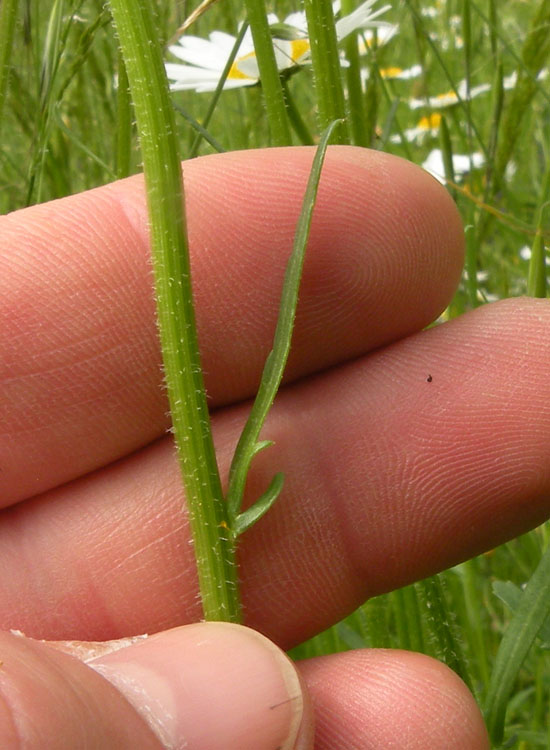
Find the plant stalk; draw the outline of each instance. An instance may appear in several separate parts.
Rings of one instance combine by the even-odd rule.
[[[200,360],[193,306],[189,259],[183,203],[183,186],[180,161],[175,134],[175,121],[161,51],[151,13],[150,3],[146,0],[109,0],[124,59],[140,138],[149,213],[158,320],[166,383],[178,456],[184,483],[197,564],[200,591],[205,619],[241,622],[241,616],[234,545],[228,540],[226,511],[214,450]]]

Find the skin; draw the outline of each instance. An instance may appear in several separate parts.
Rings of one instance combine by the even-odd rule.
[[[286,473],[285,489],[273,509],[243,538],[240,554],[245,623],[285,650],[327,627],[372,596],[437,572],[536,526],[549,516],[550,462],[550,309],[545,300],[513,299],[483,307],[449,323],[422,331],[447,306],[461,275],[464,233],[453,202],[435,180],[402,159],[350,147],[331,147],[327,156],[304,271],[294,342],[285,383],[263,432],[276,444],[256,457],[247,490],[252,501],[278,469]],[[190,699],[174,681],[174,665],[190,679],[208,666],[208,691],[196,698],[198,715],[214,706],[195,748],[246,748],[243,739],[230,740],[214,721],[228,695],[250,680],[235,678],[226,690],[223,670],[204,657],[189,661],[207,631],[222,653],[235,655],[225,674],[241,675],[269,651],[281,669],[284,658],[261,636],[236,626],[193,625],[201,616],[181,487],[168,427],[155,325],[143,184],[141,176],[0,218],[1,381],[0,492],[4,508],[0,517],[0,628],[23,630],[27,639],[7,633],[0,638],[2,660],[10,667],[0,671],[0,745],[36,748],[49,732],[68,748],[81,736],[101,747],[183,747],[190,729],[179,715],[167,740],[123,678],[128,662],[157,670],[178,707]],[[313,153],[309,148],[239,152],[198,159],[183,166],[199,333],[220,469],[224,477],[270,344],[281,281]],[[269,721],[250,721],[251,748],[486,749],[489,745],[478,708],[460,680],[444,666],[416,653],[376,650],[321,657],[282,671],[292,683],[279,728],[264,736]],[[101,641],[157,632],[154,638],[99,657],[96,646],[50,645],[31,639]],[[243,692],[236,717],[256,698]],[[276,696],[282,683],[266,665],[262,680],[271,674]],[[300,710],[292,710],[292,696],[301,693]]]

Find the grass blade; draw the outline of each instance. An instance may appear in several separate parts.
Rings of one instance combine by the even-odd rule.
[[[132,106],[126,69],[122,55],[119,51],[118,59],[117,108],[116,146],[115,150],[116,156],[116,176],[118,180],[130,176],[131,170],[132,119]]]
[[[345,75],[347,87],[350,128],[353,144],[358,146],[369,147],[371,143],[371,130],[365,127],[366,120],[365,111],[365,98],[361,78],[361,65],[358,42],[358,36],[351,33],[345,41],[345,52],[349,65],[345,71]],[[341,11],[344,16],[354,12],[354,0],[342,0]]]
[[[188,157],[189,159],[197,157],[200,144],[202,139],[208,140],[207,135],[207,129],[224,87],[225,82],[228,76],[236,57],[248,27],[248,21],[242,24],[219,80],[205,115],[202,121],[202,126],[203,130],[197,132],[197,134],[192,144]],[[217,146],[214,147],[219,150]]]
[[[547,295],[546,264],[545,253],[545,245],[542,232],[542,221],[539,221],[539,225],[532,245],[527,287],[527,295],[544,299]]]
[[[10,58],[12,49],[14,32],[18,6],[18,0],[4,0],[0,5],[0,127],[2,122],[2,117],[11,66],[10,65]]]
[[[442,575],[436,575],[415,584],[414,587],[418,594],[421,605],[422,619],[424,623],[428,637],[433,645],[436,656],[443,661],[460,676],[473,693],[473,682],[471,678],[458,633],[446,600]]]
[[[513,618],[507,628],[498,650],[487,696],[485,714],[487,726],[493,743],[498,746],[502,741],[504,733],[504,724],[507,705],[517,676],[531,646],[550,612],[550,544],[546,549],[524,592]]]
[[[516,84],[504,109],[500,137],[495,157],[494,174],[494,191],[498,190],[501,186],[507,166],[515,148],[525,114],[540,86],[536,78],[550,56],[550,3],[546,0],[542,0],[533,18],[530,30],[523,46],[522,55],[522,65],[518,70]]]

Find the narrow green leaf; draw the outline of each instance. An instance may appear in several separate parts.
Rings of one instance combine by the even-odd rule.
[[[449,129],[447,124],[446,117],[442,114],[440,122],[439,136],[443,161],[445,177],[448,182],[455,183],[455,177],[453,163],[453,153],[451,139]],[[456,192],[451,184],[447,186],[453,198],[456,198]]]
[[[529,30],[522,48],[521,64],[517,72],[517,80],[515,86],[508,99],[503,112],[500,138],[495,156],[494,173],[494,191],[498,190],[501,186],[505,173],[506,168],[512,156],[525,119],[525,114],[538,90],[542,88],[537,80],[537,76],[550,57],[550,3],[546,0],[541,0],[533,16]]]
[[[529,269],[527,289],[527,294],[532,297],[545,298],[547,294],[545,247],[542,230],[542,228],[539,224],[531,250],[531,256],[529,264]]]
[[[193,158],[197,156],[200,143],[202,138],[207,138],[207,129],[224,87],[225,82],[236,57],[247,29],[249,28],[248,21],[242,24],[234,44],[221,75],[202,122],[202,130],[198,130],[189,153],[188,158]],[[208,141],[216,148],[217,148],[212,141]]]
[[[117,108],[116,145],[116,176],[118,180],[130,176],[131,162],[132,126],[132,107],[127,74],[123,56],[119,50],[118,57]]]
[[[491,46],[491,50],[494,62],[496,62],[498,55],[498,26],[499,16],[497,10],[497,4],[496,0],[488,0],[489,10],[488,8],[489,23],[488,23]]]
[[[364,142],[357,142],[357,145],[364,145],[371,148],[375,142],[377,120],[380,107],[380,93],[382,81],[379,72],[378,64],[373,56],[370,68],[370,72],[366,84],[366,88],[364,96],[364,118],[362,126]],[[350,99],[350,113],[352,130],[355,139],[355,130],[357,123],[354,124],[353,117],[351,114],[353,107],[352,101]],[[390,113],[395,115],[396,107],[392,109],[390,104]],[[402,140],[406,143],[404,136]],[[389,129],[387,135],[389,138]]]
[[[283,40],[292,41],[298,38],[305,38],[308,36],[293,26],[282,22],[270,24],[269,30],[273,38]]]
[[[331,134],[339,121],[334,121],[324,132],[316,151],[304,197],[301,213],[297,225],[293,249],[286,269],[277,324],[274,336],[273,347],[266,360],[259,389],[247,421],[237,444],[230,471],[227,499],[230,529],[239,514],[243,498],[247,475],[253,457],[257,451],[257,440],[261,429],[279,387],[289,352],[298,298],[298,292],[305,253],[323,163]]]
[[[420,610],[420,599],[414,585],[410,585],[391,592],[390,598],[396,633],[396,640],[395,647],[414,651],[425,652],[424,636],[422,628],[422,618]]]
[[[274,443],[274,441],[268,440],[264,440],[256,443],[256,444],[252,449],[252,455],[255,455],[266,448],[272,446]]]
[[[492,589],[494,594],[514,613],[518,610],[524,594],[523,590],[511,581],[501,581],[497,580],[492,583]],[[542,625],[537,635],[545,644],[550,642],[550,616],[548,616]]]
[[[66,126],[58,112],[54,112],[54,120],[59,131],[63,132],[74,145],[92,162],[94,162],[101,167],[110,179],[116,179],[117,175],[113,169],[79,139],[71,129]]]
[[[485,715],[487,726],[493,743],[497,745],[501,743],[504,735],[504,724],[507,706],[518,673],[541,627],[550,613],[550,544],[546,549],[536,569],[528,583],[516,612],[505,633],[498,650],[491,678],[486,702]]]
[[[314,140],[303,117],[302,116],[288,85],[288,75],[281,78],[283,87],[288,117],[293,130],[299,139],[301,145],[314,145]]]
[[[216,152],[221,153],[225,152],[226,150],[203,126],[182,107],[178,104],[174,104],[175,109],[191,126],[197,134],[198,142],[202,139],[204,140],[212,146]]]
[[[64,12],[64,0],[55,0],[52,8],[49,17],[42,58],[39,94],[39,115],[37,119],[38,126],[35,135],[29,165],[27,180],[27,191],[26,204],[30,205],[33,201],[40,202],[42,198],[44,167],[48,152],[47,145],[51,129],[53,109],[56,103],[54,93],[54,85],[63,49],[62,38],[62,24]]]
[[[8,81],[11,68],[10,64],[10,60],[13,42],[15,24],[18,8],[18,0],[3,0],[0,4],[0,124],[1,126],[4,104],[8,85]]]
[[[415,584],[414,586],[418,594],[421,605],[421,616],[426,628],[428,637],[433,644],[436,656],[443,661],[460,676],[469,688],[473,691],[473,682],[470,676],[466,660],[454,620],[446,601],[444,586],[444,578],[440,575],[436,575]]]
[[[232,529],[233,535],[238,536],[243,533],[261,518],[272,506],[282,490],[284,479],[284,474],[280,472],[275,474],[267,490],[255,501],[253,505],[236,517]]]
[[[502,63],[499,62],[496,66],[492,87],[492,110],[489,122],[488,147],[488,158],[486,170],[486,184],[484,194],[485,201],[489,202],[492,189],[493,169],[495,152],[498,142],[504,98],[503,72]]]
[[[64,0],[55,0],[50,14],[45,41],[40,82],[40,99],[41,109],[45,108],[48,95],[50,94],[57,69],[59,64],[61,51],[61,28],[64,12]]]

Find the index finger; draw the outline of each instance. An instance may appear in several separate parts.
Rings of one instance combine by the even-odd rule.
[[[0,329],[2,358],[0,414],[3,429],[0,441],[0,496],[4,505],[37,493],[106,464],[154,440],[166,430],[168,422],[155,322],[143,178],[137,177],[63,200],[29,209],[1,218],[0,291],[3,324]],[[425,326],[445,307],[459,278],[462,261],[462,230],[453,202],[435,180],[406,161],[377,152],[347,147],[329,149],[319,193],[301,288],[299,310],[287,378],[291,380],[351,358]],[[242,399],[254,392],[272,337],[282,281],[314,149],[291,148],[233,153],[195,160],[185,165],[186,197],[198,328],[208,393],[213,407]]]

